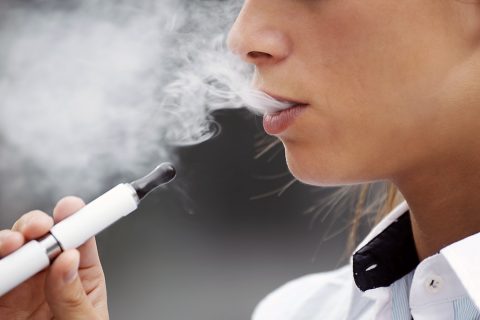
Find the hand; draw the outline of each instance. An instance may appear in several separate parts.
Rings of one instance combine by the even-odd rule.
[[[0,319],[9,319],[22,320],[30,319],[41,320],[45,319],[68,320],[83,319],[94,320],[109,319],[105,280],[97,250],[95,239],[93,237],[76,250],[68,250],[59,255],[51,266],[0,298]],[[11,230],[0,231],[0,257],[3,257],[14,251],[30,240],[39,238],[47,233],[56,221],[58,222],[82,208],[85,204],[81,199],[73,197],[67,197],[58,202],[53,213],[53,219],[45,213],[38,211],[33,211],[24,215],[16,222]]]

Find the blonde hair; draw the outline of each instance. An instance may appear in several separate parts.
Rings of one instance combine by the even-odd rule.
[[[373,226],[377,224],[396,206],[403,200],[403,197],[394,184],[389,182],[385,182],[383,190],[375,192],[373,199],[369,199],[369,194],[376,184],[367,184],[361,186],[356,205],[355,205],[353,218],[347,242],[346,254],[351,255],[361,239],[358,238],[360,223],[364,216],[373,215],[373,219],[371,219]],[[370,212],[372,207],[374,208],[374,212]]]

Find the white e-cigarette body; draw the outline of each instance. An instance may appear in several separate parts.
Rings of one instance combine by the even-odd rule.
[[[11,254],[0,260],[0,296],[5,294],[23,282],[49,266],[50,264],[62,251],[79,247],[92,237],[123,217],[136,210],[141,199],[155,188],[172,180],[175,175],[175,169],[169,164],[164,164],[159,166],[147,176],[132,183],[120,184],[88,204],[77,212],[53,226],[49,233],[40,240],[32,240]]]
[[[75,214],[69,217],[52,227],[50,231],[51,235],[58,241],[62,249],[65,250],[76,248],[84,243],[90,238],[106,228],[121,218],[136,210],[139,202],[139,199],[135,190],[128,184],[120,184],[93,201],[87,205]]]

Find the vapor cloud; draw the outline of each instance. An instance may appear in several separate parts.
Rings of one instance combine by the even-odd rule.
[[[229,54],[225,46],[225,36],[238,11],[241,1],[146,0],[102,1],[98,0],[66,1],[3,1],[0,10],[0,178],[6,183],[1,184],[0,202],[4,204],[22,189],[53,199],[72,193],[88,196],[98,193],[108,181],[118,176],[125,178],[135,177],[162,160],[174,160],[174,148],[179,145],[190,145],[206,140],[216,133],[211,111],[225,108],[241,108],[245,103],[238,93],[247,91],[250,69]]]

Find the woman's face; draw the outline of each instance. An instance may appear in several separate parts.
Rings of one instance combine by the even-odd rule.
[[[480,69],[476,49],[480,28],[479,7],[475,4],[452,0],[247,0],[230,34],[229,43],[231,50],[256,67],[254,86],[275,96],[294,101],[306,102],[308,106],[285,131],[278,134],[286,149],[287,162],[293,174],[302,181],[318,185],[330,185],[356,183],[384,179],[391,179],[433,166],[466,148],[462,144],[472,140],[473,129],[478,129],[480,107],[471,106],[480,101]]]

